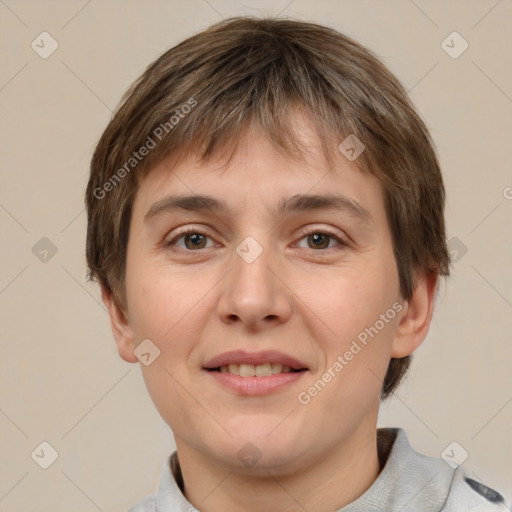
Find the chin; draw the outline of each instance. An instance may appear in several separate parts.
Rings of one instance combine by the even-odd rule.
[[[226,465],[230,466],[230,470],[240,473],[265,476],[270,474],[277,475],[289,473],[300,467],[300,461],[307,444],[303,438],[291,435],[289,431],[275,431],[269,435],[276,426],[275,421],[270,429],[245,428],[245,434],[229,438],[224,437],[224,444],[220,443],[210,447],[215,457],[223,461]]]

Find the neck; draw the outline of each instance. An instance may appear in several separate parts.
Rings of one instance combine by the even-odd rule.
[[[358,498],[372,485],[380,471],[376,437],[376,429],[375,424],[372,430],[364,429],[357,432],[341,446],[319,455],[315,461],[303,469],[288,473],[286,468],[264,475],[249,475],[236,472],[233,467],[214,464],[203,454],[176,439],[177,448],[184,485],[184,494],[190,503],[203,512],[217,512],[224,509],[233,512],[302,512],[306,510],[314,510],[320,512],[337,510]]]

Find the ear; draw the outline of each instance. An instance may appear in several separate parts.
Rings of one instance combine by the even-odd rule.
[[[417,285],[410,299],[404,303],[404,308],[401,314],[396,334],[392,345],[391,358],[402,358],[407,356],[416,350],[425,339],[429,329],[434,309],[435,296],[438,280],[438,274],[433,273],[429,273],[422,278]]]
[[[101,293],[102,299],[106,306],[109,313],[112,331],[115,339],[120,357],[125,361],[134,363],[138,361],[138,360],[134,353],[134,346],[133,333],[128,319],[126,315],[117,305],[114,300],[111,292],[101,283]]]

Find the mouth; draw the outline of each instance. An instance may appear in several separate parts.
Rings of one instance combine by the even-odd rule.
[[[232,363],[213,368],[205,368],[205,370],[213,372],[226,373],[242,377],[269,377],[273,375],[304,372],[307,371],[307,368],[301,368],[297,369],[290,366],[279,363],[267,363],[255,365],[247,363],[235,364],[237,363]]]
[[[203,365],[204,370],[235,375],[243,377],[263,377],[286,373],[300,372],[308,370],[305,364],[292,356],[275,350],[265,350],[257,352],[250,352],[242,350],[235,350],[218,355]]]
[[[213,378],[212,382],[237,395],[245,395],[260,396],[283,391],[301,379],[309,370],[304,363],[290,355],[274,350],[265,350],[257,352],[250,352],[242,350],[233,350],[219,355],[208,361],[202,368],[205,373]]]
[[[290,386],[295,385],[306,374],[308,370],[304,368],[298,369],[293,369],[289,366],[283,365],[280,363],[270,363],[254,365],[250,364],[237,364],[231,363],[231,364],[213,368],[202,368],[206,375],[211,376],[212,382],[224,389],[239,396],[264,396],[285,391]]]

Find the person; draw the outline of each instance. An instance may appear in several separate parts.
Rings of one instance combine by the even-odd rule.
[[[431,321],[439,280],[449,275],[450,264],[445,235],[443,180],[433,141],[402,85],[370,50],[330,27],[291,19],[234,17],[216,24],[176,45],[158,58],[128,90],[94,150],[86,195],[88,221],[86,253],[90,279],[99,281],[120,356],[126,361],[140,364],[151,399],[173,433],[177,449],[165,459],[156,493],[141,500],[131,511],[267,512],[272,511],[498,511],[511,506],[501,494],[469,477],[464,468],[415,452],[401,428],[377,428],[378,405],[393,393],[409,367],[411,355],[425,339]]]

